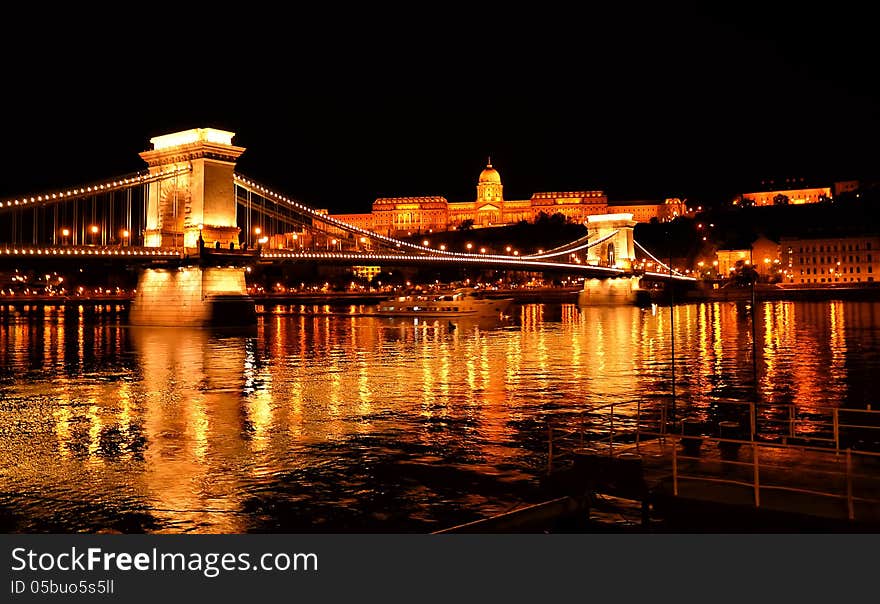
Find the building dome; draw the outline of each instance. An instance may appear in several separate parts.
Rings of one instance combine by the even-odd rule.
[[[501,184],[500,174],[493,168],[490,160],[487,164],[486,168],[480,173],[479,179],[478,183],[488,183]]]

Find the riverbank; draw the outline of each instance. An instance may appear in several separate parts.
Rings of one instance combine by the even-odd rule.
[[[385,291],[387,292],[295,292],[260,294],[250,296],[259,304],[269,305],[280,304],[321,304],[332,305],[375,304],[401,293],[402,292]],[[499,289],[485,289],[481,290],[487,298],[513,298],[516,303],[576,303],[581,286],[569,287],[525,288]]]
[[[762,301],[880,301],[880,284],[867,283],[858,285],[818,287],[786,286],[759,284],[754,289],[755,299]],[[265,306],[286,305],[327,305],[331,306],[372,305],[394,296],[396,292],[297,292],[250,294],[255,303]],[[30,296],[0,296],[0,313],[47,307],[66,307],[78,310],[81,305],[84,309],[107,307],[123,307],[126,311],[134,295],[125,293],[116,295],[57,296],[38,295]],[[485,295],[491,298],[513,298],[516,303],[577,304],[581,286],[568,287],[487,289]],[[751,301],[753,294],[752,287],[721,287],[717,289],[698,285],[696,289],[674,292],[674,302],[681,304],[720,301]],[[651,291],[652,302],[659,304],[669,304],[668,294],[662,290]]]
[[[765,284],[757,284],[754,289],[754,295],[757,300],[766,301],[822,301],[833,300],[856,301],[880,301],[880,284],[867,283],[855,285],[819,287],[785,286]],[[751,301],[753,294],[753,287],[723,287],[716,289],[705,287],[698,287],[697,289],[685,292],[680,300],[684,302],[739,301]]]

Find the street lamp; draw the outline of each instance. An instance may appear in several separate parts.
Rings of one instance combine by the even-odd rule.
[[[468,251],[472,250],[473,246],[473,244],[472,243],[468,243],[466,244],[466,248]]]
[[[93,245],[97,244],[97,235],[99,232],[99,227],[95,225],[90,226],[90,231],[93,237],[92,238]]]
[[[130,233],[127,229],[123,229],[121,232],[122,238],[122,242],[123,246],[127,246],[130,235]]]
[[[69,243],[69,237],[71,232],[70,229],[65,227],[61,229],[62,240],[62,244],[64,245],[68,245]]]

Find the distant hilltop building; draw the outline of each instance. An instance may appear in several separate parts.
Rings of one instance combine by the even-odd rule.
[[[549,216],[561,213],[569,222],[585,222],[587,216],[610,213],[632,213],[636,221],[647,222],[654,218],[666,220],[685,213],[685,204],[675,198],[661,202],[628,202],[624,205],[610,205],[604,192],[597,190],[539,192],[524,200],[504,200],[501,176],[489,159],[478,178],[475,201],[465,202],[450,202],[443,196],[426,196],[379,198],[374,201],[370,213],[333,215],[338,220],[388,236],[402,236],[455,229],[466,224],[478,228],[511,225],[522,221],[534,222],[543,214]]]
[[[783,180],[769,180],[760,182],[767,188],[761,191],[742,193],[733,201],[733,205],[763,206],[784,205],[799,205],[817,203],[832,200],[832,187],[804,187],[804,178],[787,178]],[[835,183],[833,193],[834,197],[859,185],[856,181]]]

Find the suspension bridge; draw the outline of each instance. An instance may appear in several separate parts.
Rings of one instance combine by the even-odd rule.
[[[642,281],[693,283],[694,279],[672,269],[633,239],[634,222],[628,213],[587,217],[587,235],[551,249],[522,255],[458,252],[383,235],[345,222],[235,171],[235,162],[246,149],[231,144],[234,133],[210,128],[199,128],[151,138],[153,148],[140,154],[149,169],[99,182],[0,200],[0,265],[15,266],[98,261],[136,267],[141,271],[130,318],[133,323],[164,325],[200,324],[214,320],[250,320],[254,306],[246,297],[245,266],[305,262],[336,266],[384,265],[422,267],[455,266],[533,272],[561,271],[586,278],[582,299],[589,303],[612,303],[629,300]]]

